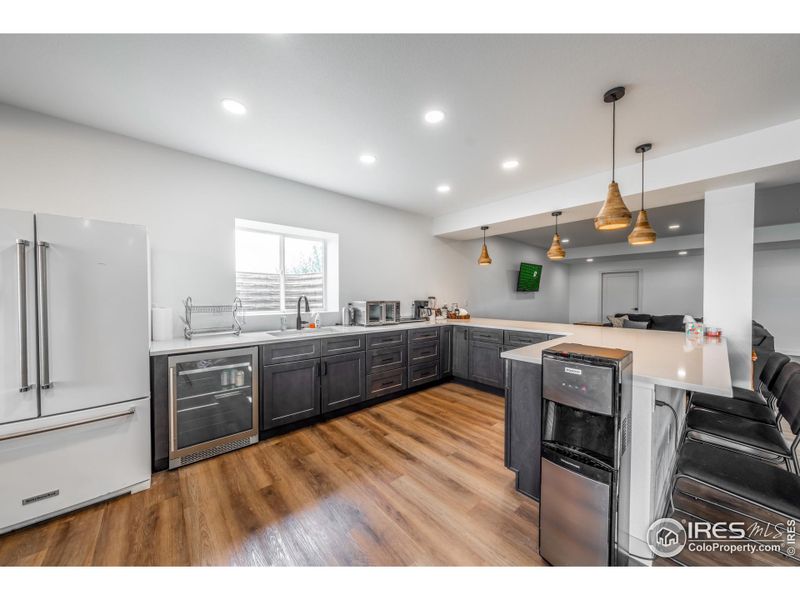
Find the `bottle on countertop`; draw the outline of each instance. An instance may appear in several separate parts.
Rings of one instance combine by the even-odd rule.
[[[320,313],[315,313],[313,321],[315,329],[319,329],[321,326],[321,318]]]

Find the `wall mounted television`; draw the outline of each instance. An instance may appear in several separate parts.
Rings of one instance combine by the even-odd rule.
[[[539,290],[542,269],[542,265],[523,262],[521,262],[518,276],[517,287],[517,292],[535,292]]]

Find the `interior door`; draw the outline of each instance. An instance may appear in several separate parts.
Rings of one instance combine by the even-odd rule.
[[[149,395],[148,358],[149,335],[148,316],[147,238],[144,227],[52,215],[36,215],[39,322],[39,351],[41,414],[50,415],[141,398]]]
[[[626,272],[602,273],[602,309],[601,319],[605,319],[609,315],[620,313],[635,313],[639,311],[639,272]]]
[[[2,360],[0,360],[0,424],[38,417],[37,389],[35,312],[34,218],[32,213],[20,211],[0,210],[0,344]]]

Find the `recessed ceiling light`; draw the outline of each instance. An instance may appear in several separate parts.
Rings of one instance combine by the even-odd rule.
[[[594,260],[594,258],[588,258],[587,257],[586,262],[593,262]]]
[[[688,254],[688,252],[684,250],[685,251],[679,251],[679,255],[683,256]]]
[[[671,224],[670,226],[669,224],[669,229],[672,230],[676,230],[680,228],[680,224]]]
[[[222,107],[229,112],[236,115],[242,115],[246,114],[247,110],[245,106],[240,102],[236,100],[230,98],[226,98],[221,101]]]
[[[427,123],[432,124],[437,124],[443,121],[445,117],[445,113],[440,110],[437,109],[428,111],[424,115],[424,119]]]
[[[373,165],[376,161],[377,160],[375,156],[370,154],[361,154],[363,155],[359,156],[359,160],[362,164],[369,165]]]
[[[516,169],[519,165],[519,161],[515,159],[510,159],[501,163],[501,165],[502,169],[507,170],[512,170]]]
[[[446,184],[442,184],[437,186],[436,191],[441,194],[445,194],[450,192],[452,190],[451,189],[450,185]]]
[[[569,243],[570,239],[569,238],[565,238],[560,241],[563,243]]]

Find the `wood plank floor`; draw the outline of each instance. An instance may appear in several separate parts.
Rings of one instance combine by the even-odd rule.
[[[503,466],[503,398],[454,383],[447,383],[175,471],[156,474],[149,491],[116,499],[0,537],[0,565],[538,565],[538,503],[514,491],[514,475]]]

